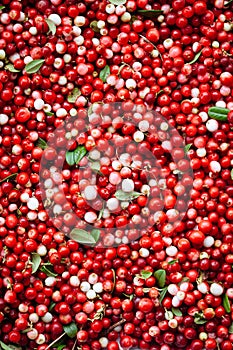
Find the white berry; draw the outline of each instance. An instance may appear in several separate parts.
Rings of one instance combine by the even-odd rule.
[[[122,189],[123,191],[128,193],[133,191],[134,189],[134,181],[131,179],[124,179],[122,182]]]

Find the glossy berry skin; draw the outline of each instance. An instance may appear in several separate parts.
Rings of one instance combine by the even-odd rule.
[[[123,1],[87,0],[83,2],[68,0],[9,1],[3,0],[0,7],[0,282],[0,348],[5,349],[16,348],[45,350],[57,347],[66,350],[128,350],[132,349],[153,350],[232,350],[233,298],[233,175],[233,56],[232,39],[233,6],[231,1],[177,0],[166,1],[132,0]]]

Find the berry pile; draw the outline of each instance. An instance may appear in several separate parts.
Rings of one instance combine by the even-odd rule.
[[[127,350],[131,349],[150,350],[233,350],[233,74],[233,0],[175,0],[171,1],[135,0],[37,0],[1,0],[0,11],[0,235],[0,350]]]

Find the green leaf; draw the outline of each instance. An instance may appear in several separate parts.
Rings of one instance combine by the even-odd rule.
[[[75,323],[73,322],[67,325],[64,325],[63,328],[65,332],[68,336],[68,337],[73,338],[75,337],[78,331],[78,329]]]
[[[4,66],[5,69],[10,71],[11,72],[16,73],[21,71],[17,69],[16,69],[13,64],[8,64]]]
[[[47,275],[47,276],[51,277],[55,277],[58,275],[52,271],[51,268],[52,267],[48,267],[44,265],[39,269]]]
[[[206,323],[208,321],[205,319],[200,317],[196,317],[196,315],[194,319],[195,324],[197,324],[201,325]]]
[[[218,107],[210,107],[208,111],[208,114],[210,118],[221,121],[225,121],[227,120],[227,116],[230,110],[226,108]]]
[[[1,341],[0,340],[0,345],[3,350],[20,350],[23,348],[13,345],[14,344],[10,345],[12,344],[7,345]]]
[[[131,295],[123,293],[122,294],[128,298],[130,299],[128,300],[132,300],[134,298],[134,294],[129,294]]]
[[[121,5],[125,4],[127,0],[109,0],[109,2],[115,5]]]
[[[184,150],[185,154],[189,153],[188,152],[192,146],[191,142],[190,144],[185,145]]]
[[[224,7],[227,7],[229,5],[233,2],[233,0],[229,0],[228,2],[224,3]]]
[[[161,288],[165,286],[166,278],[166,271],[162,269],[157,270],[154,274],[154,275],[157,281],[158,286]]]
[[[55,114],[51,112],[46,112],[44,113],[48,116],[53,116]]]
[[[228,296],[225,294],[224,293],[223,300],[223,306],[226,312],[229,313],[231,312],[231,308]]]
[[[98,229],[94,229],[91,231],[91,235],[94,239],[96,243],[97,243],[100,237],[100,230]]]
[[[172,307],[172,313],[176,316],[182,316],[182,313],[180,309],[178,308]]]
[[[29,63],[25,66],[25,69],[26,73],[31,74],[36,73],[40,69],[43,64],[45,60],[43,59],[37,59],[39,60],[34,60]]]
[[[198,52],[193,59],[194,60],[192,60],[189,62],[187,63],[191,65],[195,63],[199,58],[201,56],[202,50]]]
[[[118,200],[123,201],[129,201],[133,200],[137,198],[141,195],[141,193],[133,191],[131,192],[125,192],[121,190],[117,190],[119,191],[116,191],[115,196]]]
[[[49,30],[47,33],[51,32],[53,36],[54,35],[56,34],[56,26],[54,22],[47,18],[46,20],[45,18],[46,23],[48,24]]]
[[[152,276],[152,272],[144,270],[143,269],[140,273],[140,276],[141,278],[146,280],[147,279]]]
[[[45,149],[47,148],[47,144],[46,141],[41,138],[40,137],[37,141],[36,146],[39,147],[44,150]]]
[[[91,163],[91,168],[94,172],[99,173],[100,173],[100,170],[101,166],[99,162],[97,161]]]
[[[58,350],[62,350],[67,346],[64,344],[62,344],[58,346],[57,349]]]
[[[189,282],[191,280],[187,277],[183,277],[180,283],[179,282],[179,287],[181,283],[185,282]]]
[[[51,311],[53,310],[56,305],[56,303],[55,302],[51,302],[51,304],[49,306],[48,310]]]
[[[85,147],[85,146],[80,145],[73,151],[67,151],[66,154],[66,162],[71,166],[75,165],[73,164],[78,164],[85,155],[86,155],[87,151]]]
[[[163,14],[163,11],[161,10],[139,10],[136,12],[144,17],[152,19],[156,17],[161,14]]]
[[[160,293],[159,300],[160,304],[161,304],[167,292],[168,288],[169,287],[165,287],[165,289],[164,287]]]
[[[100,72],[99,77],[103,82],[106,82],[106,80],[110,73],[110,68],[107,64]]]
[[[168,265],[172,265],[176,263],[177,261],[178,263],[178,259],[175,259],[170,261],[169,260]]]
[[[81,244],[88,245],[92,245],[96,243],[96,241],[94,237],[86,231],[84,230],[75,228],[75,229],[72,230],[70,234],[70,238],[76,241]]]
[[[69,94],[67,98],[68,102],[71,103],[75,103],[77,99],[81,94],[81,92],[79,88],[74,88]]]
[[[231,173],[231,178],[233,181],[233,170],[232,168],[230,175]]]
[[[15,178],[18,174],[19,173],[14,173],[10,175],[1,180],[0,179],[0,183],[7,181],[8,181]]]
[[[97,221],[101,219],[103,215],[104,211],[104,205],[100,211],[99,210],[99,214],[97,220]]]
[[[32,253],[32,274],[33,274],[37,271],[39,267],[41,262],[41,258],[39,254],[37,253]]]
[[[3,10],[5,7],[6,6],[0,6],[0,10]]]
[[[32,330],[32,327],[29,327],[21,331],[23,334],[27,333]]]
[[[233,323],[232,323],[229,328],[229,333],[232,334],[233,334]]]
[[[99,23],[95,20],[90,23],[90,27],[94,32],[99,33],[100,32],[100,28],[98,28],[97,23]]]

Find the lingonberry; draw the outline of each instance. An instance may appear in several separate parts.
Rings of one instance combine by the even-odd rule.
[[[22,347],[44,350],[64,337],[63,326],[75,329],[76,340],[67,338],[65,350],[73,349],[76,344],[86,350],[102,348],[112,350],[136,348],[158,350],[185,348],[189,350],[202,349],[232,349],[232,337],[230,333],[232,300],[232,201],[233,191],[231,176],[232,150],[232,88],[233,76],[231,23],[232,19],[231,4],[216,1],[208,7],[205,1],[175,0],[168,4],[161,2],[152,4],[146,0],[130,0],[120,6],[110,3],[89,1],[77,4],[72,1],[52,0],[41,0],[35,6],[17,1],[4,0],[0,16],[0,82],[1,108],[0,193],[1,277],[0,320],[2,324],[1,342],[17,344]],[[68,233],[75,227],[81,233],[87,222],[93,226],[93,237],[99,237],[98,245],[89,246]],[[70,153],[81,146],[90,153],[78,163],[71,165],[64,159],[66,146]],[[211,119],[210,107],[227,108],[227,121]],[[134,191],[137,198],[117,199],[120,189],[126,197]],[[147,18],[155,10],[161,11],[155,19]],[[121,102],[122,108],[114,108],[114,102]],[[162,122],[152,111],[166,118]],[[57,175],[56,168],[62,166],[62,172]],[[41,189],[41,180],[45,181],[45,188]],[[171,140],[165,139],[171,130]],[[176,127],[182,136],[175,135]],[[147,151],[152,155],[146,160]],[[183,137],[187,145],[184,150]]]

